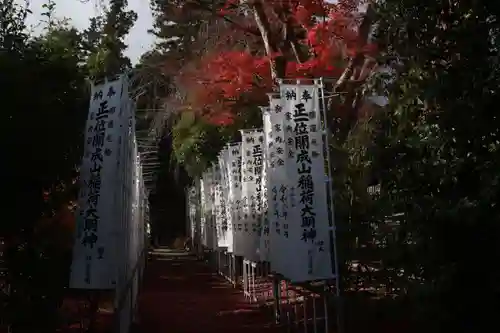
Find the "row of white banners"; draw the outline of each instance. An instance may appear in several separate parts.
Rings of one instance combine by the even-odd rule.
[[[80,189],[76,222],[75,241],[73,249],[73,260],[71,268],[70,287],[79,289],[114,290],[121,290],[130,278],[145,245],[146,219],[148,207],[137,143],[135,136],[135,104],[129,96],[129,81],[127,75],[123,75],[116,79],[93,85],[91,91],[89,114],[87,119],[84,152],[80,172]]]
[[[229,145],[219,153],[218,163],[204,173],[198,184],[190,189],[189,204],[192,238],[200,240],[203,245],[211,249],[226,248],[229,252],[253,261],[267,261],[271,263],[271,269],[294,282],[301,282],[336,278],[335,266],[335,234],[330,197],[328,191],[328,165],[320,103],[321,88],[317,85],[281,84],[279,96],[270,97],[270,106],[263,108],[263,129],[241,130],[242,142]]]

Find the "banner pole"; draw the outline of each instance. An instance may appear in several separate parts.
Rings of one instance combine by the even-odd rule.
[[[319,106],[322,111],[324,126],[324,131],[323,133],[325,142],[327,157],[328,178],[327,193],[330,192],[330,207],[331,219],[330,223],[333,230],[330,237],[332,250],[334,255],[335,279],[336,294],[337,300],[337,324],[339,333],[344,333],[343,324],[343,314],[340,285],[340,276],[338,255],[337,246],[336,228],[334,207],[333,186],[331,156],[329,142],[329,135],[330,133],[328,125],[326,105],[325,100],[323,79],[319,78],[319,86],[321,102]]]

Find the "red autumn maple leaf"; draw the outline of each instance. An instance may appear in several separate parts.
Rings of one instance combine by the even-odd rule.
[[[358,43],[358,30],[360,23],[359,0],[339,0],[335,5],[319,0],[274,1],[262,1],[271,28],[278,27],[283,21],[278,16],[289,12],[294,31],[303,31],[298,47],[307,50],[307,60],[299,62],[292,54],[284,54],[280,51],[265,55],[263,50],[227,49],[216,49],[202,58],[196,72],[188,72],[187,85],[188,89],[193,96],[193,108],[207,113],[209,120],[218,124],[230,124],[234,117],[239,101],[244,97],[245,101],[261,102],[267,100],[266,93],[272,92],[273,84],[269,63],[276,57],[285,56],[287,61],[283,78],[306,78],[319,77],[336,78],[340,77],[350,59],[360,53],[371,55],[377,52],[375,45]],[[228,0],[220,14],[230,16],[240,3],[236,0]],[[279,35],[279,31],[274,31],[274,36]],[[281,39],[278,44],[288,42]]]

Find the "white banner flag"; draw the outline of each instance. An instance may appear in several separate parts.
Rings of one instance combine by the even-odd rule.
[[[216,250],[218,241],[217,236],[217,209],[216,202],[217,180],[217,170],[213,165],[210,169],[210,174],[211,176],[209,186],[210,194],[209,198],[212,208],[210,218],[207,224],[207,234],[209,241],[208,247],[213,250]]]
[[[193,244],[202,244],[202,219],[204,225],[204,219],[203,194],[203,183],[202,179],[195,179],[195,184],[193,187],[196,192],[196,197],[192,199],[196,207],[194,221],[194,225],[191,226],[191,235]]]
[[[260,261],[258,251],[260,244],[260,235],[262,208],[262,191],[261,182],[263,162],[263,148],[264,138],[262,130],[241,130],[242,140],[242,189],[244,238],[244,257],[252,261]]]
[[[289,218],[290,220],[289,208],[289,192],[290,188],[285,165],[287,160],[286,155],[285,130],[285,114],[281,100],[278,98],[271,98],[270,103],[270,121],[272,126],[268,133],[269,139],[267,143],[267,149],[269,165],[267,171],[268,205],[268,216],[270,224],[270,250],[269,254],[272,270],[287,277],[287,271],[290,259],[289,253],[295,253],[289,242],[290,233]]]
[[[209,213],[208,200],[209,195],[207,189],[208,189],[207,182],[207,175],[205,171],[200,180],[200,201],[201,205],[200,224],[200,241],[203,246],[207,248],[206,220]]]
[[[330,235],[333,231],[329,221],[328,207],[325,176],[325,164],[319,105],[318,87],[314,85],[280,85],[280,93],[285,112],[287,147],[287,160],[286,165],[287,175],[292,183],[290,190],[291,217],[290,242],[294,249],[294,259],[288,267],[287,277],[293,282],[301,282],[331,278],[335,276],[332,267],[332,250],[330,244]]]
[[[197,186],[191,186],[187,191],[187,199],[188,203],[187,208],[188,208],[189,228],[189,236],[193,239],[197,239],[198,222],[199,222],[198,218],[199,204],[199,195]]]
[[[226,213],[225,200],[223,191],[221,171],[219,164],[214,164],[214,184],[215,210],[216,232],[217,238],[216,247],[227,247],[227,228]]]
[[[228,201],[229,191],[227,170],[227,165],[229,156],[229,152],[227,148],[223,148],[218,157],[219,165],[220,179],[218,187],[220,198],[220,210],[219,214],[220,218],[220,224],[218,230],[218,246],[220,247],[227,248],[227,251],[232,252],[233,244],[233,240],[231,226],[231,221],[229,211]]]
[[[138,248],[139,244],[138,237],[138,233],[140,220],[139,213],[139,207],[138,207],[140,191],[139,182],[139,170],[140,164],[138,156],[138,149],[137,142],[134,135],[132,142],[133,146],[132,153],[132,174],[131,203],[130,202],[131,210],[131,222],[128,230],[129,240],[128,256],[129,268],[129,278],[132,276],[134,267],[138,259]]]
[[[272,139],[272,122],[270,108],[268,107],[262,108],[264,143],[264,153],[261,184],[262,190],[262,204],[263,206],[261,220],[261,229],[259,248],[259,256],[261,261],[270,261],[270,223],[268,207],[268,187],[267,170],[269,167],[269,162],[270,158],[269,153],[268,144]]]
[[[80,289],[114,289],[116,285],[117,265],[116,256],[116,239],[117,217],[115,209],[116,184],[119,180],[117,166],[119,145],[118,140],[120,129],[120,116],[122,104],[121,97],[124,77],[115,80],[92,86],[89,113],[86,128],[85,145],[80,174],[81,188],[79,196],[79,212],[76,217],[76,231],[70,280],[70,287]]]
[[[238,230],[238,222],[241,218],[240,202],[241,196],[241,143],[235,143],[227,146],[227,159],[225,164],[226,168],[227,184],[227,191],[228,195],[227,200],[227,213],[228,223],[231,240],[230,247],[228,251],[237,255],[240,250],[241,246],[238,247],[238,240],[241,245],[241,230]]]
[[[134,165],[133,164],[135,129],[135,121],[134,117],[135,113],[134,104],[128,94],[128,81],[126,77],[122,77],[122,103],[118,115],[119,120],[118,143],[117,155],[116,160],[117,182],[115,186],[115,206],[116,228],[115,232],[116,245],[118,250],[115,255],[115,263],[118,267],[117,269],[116,290],[122,290],[126,284],[133,264],[132,260],[128,254],[131,248],[130,239],[130,229],[133,224],[132,219],[132,215],[133,211],[130,204],[133,200],[132,195],[133,180],[132,178]]]
[[[233,253],[238,256],[244,256],[244,238],[245,236],[244,227],[242,195],[242,183],[241,172],[242,168],[241,147],[241,143],[236,143],[229,146],[230,153],[229,176],[229,199],[231,210],[231,215],[233,227]]]
[[[215,214],[214,212],[215,208],[214,204],[215,200],[214,195],[214,177],[213,170],[209,169],[203,174],[202,185],[202,192],[201,192],[203,207],[203,218],[200,223],[202,243],[204,246],[210,249],[215,249],[216,244],[215,225]]]

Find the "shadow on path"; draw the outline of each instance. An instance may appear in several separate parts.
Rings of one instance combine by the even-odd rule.
[[[223,279],[210,271],[209,267],[204,263],[185,253],[165,250],[155,250],[152,261],[147,265],[143,289],[139,298],[139,333],[191,333],[234,332],[238,333],[263,332],[278,332],[277,328],[273,326],[271,316],[247,303],[241,291],[235,289]]]

